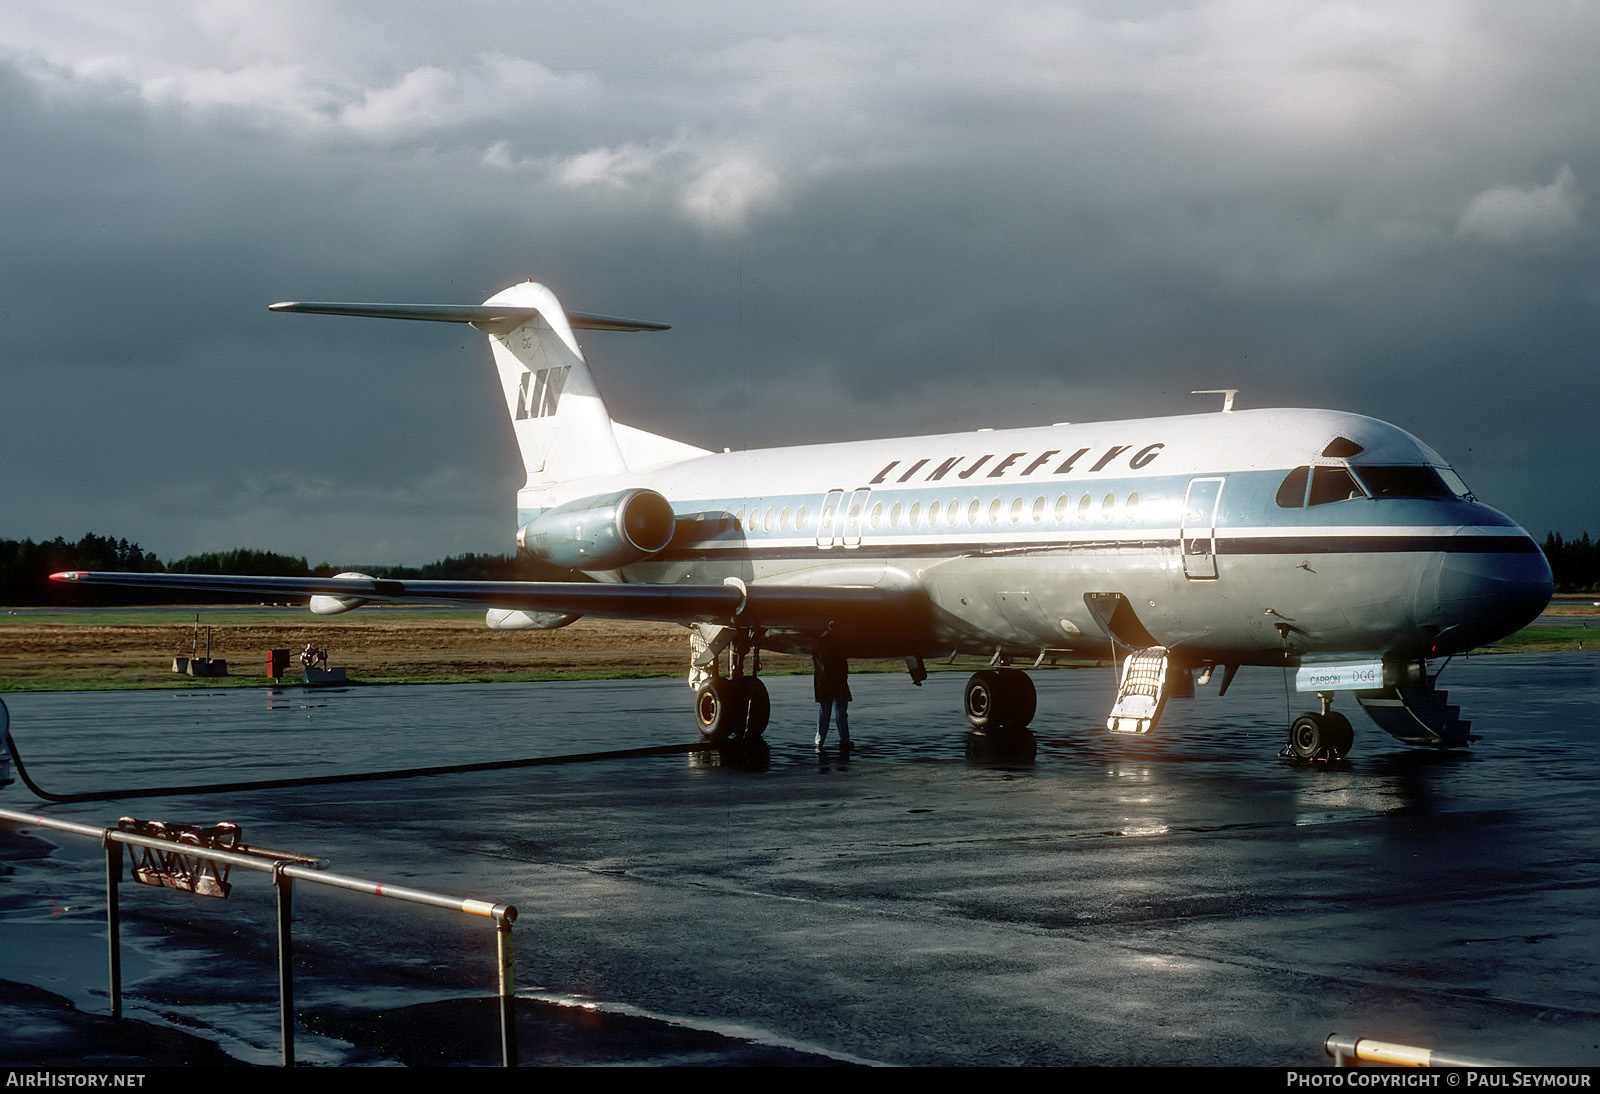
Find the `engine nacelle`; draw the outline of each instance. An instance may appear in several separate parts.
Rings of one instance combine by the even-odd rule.
[[[486,613],[486,626],[491,629],[500,630],[539,629],[556,629],[577,621],[582,616],[548,612],[534,612],[506,609],[489,609]]]
[[[577,500],[548,510],[518,531],[517,544],[532,555],[564,568],[593,571],[611,571],[647,559],[667,546],[675,529],[675,516],[668,500],[656,491],[639,488]]]
[[[309,609],[314,614],[325,616],[341,614],[369,603],[367,599],[353,596],[313,595],[309,601]],[[359,578],[373,580],[370,575],[357,572],[344,572],[334,576],[338,578]]]

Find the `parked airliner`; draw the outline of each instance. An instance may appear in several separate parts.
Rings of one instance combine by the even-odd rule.
[[[470,582],[387,580],[351,573],[327,579],[63,572],[58,580],[310,595],[311,611],[331,615],[377,600],[486,606],[488,626],[556,628],[584,616],[672,621],[689,627],[696,716],[707,738],[760,737],[770,710],[758,673],[760,649],[810,653],[824,642],[845,658],[902,658],[919,684],[926,658],[980,655],[990,664],[968,680],[963,711],[976,733],[1017,734],[1035,717],[1036,695],[1023,666],[1059,656],[1117,657],[1123,668],[1108,730],[1148,734],[1167,702],[1220,673],[1223,692],[1240,666],[1288,666],[1321,707],[1294,719],[1285,752],[1305,759],[1342,757],[1352,747],[1352,727],[1331,705],[1336,691],[1350,691],[1380,726],[1404,742],[1453,748],[1471,740],[1469,725],[1436,687],[1432,663],[1513,632],[1539,614],[1552,593],[1552,573],[1536,543],[1508,517],[1478,501],[1440,455],[1400,428],[1370,418],[1323,409],[1232,410],[1183,416],[1044,426],[736,452],[710,452],[612,421],[573,330],[664,331],[660,324],[564,311],[547,287],[527,281],[474,306],[281,302],[273,310],[471,324],[487,334],[528,478],[517,496],[520,550],[598,579],[591,582]]]

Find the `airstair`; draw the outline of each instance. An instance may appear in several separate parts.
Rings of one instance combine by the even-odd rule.
[[[1126,657],[1115,704],[1107,720],[1107,729],[1113,732],[1148,734],[1159,721],[1168,693],[1168,648],[1160,646],[1151,646],[1133,651]]]
[[[1395,738],[1405,743],[1445,748],[1465,746],[1471,742],[1470,722],[1460,717],[1460,706],[1447,702],[1448,692],[1430,686],[1395,685],[1376,690],[1357,691],[1354,696],[1375,723]]]

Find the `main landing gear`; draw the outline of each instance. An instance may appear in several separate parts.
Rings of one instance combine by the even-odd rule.
[[[1344,758],[1353,747],[1353,729],[1347,718],[1331,709],[1332,692],[1318,692],[1323,707],[1320,712],[1307,712],[1295,719],[1290,728],[1289,739],[1280,755],[1297,759],[1332,761]]]
[[[719,743],[736,738],[758,739],[763,736],[770,719],[770,699],[764,683],[754,676],[736,675],[732,677],[715,676],[697,691],[695,703],[696,719],[702,735],[708,742]]]
[[[964,711],[974,731],[981,733],[1008,730],[1021,730],[1027,727],[1036,713],[1037,697],[1034,684],[1025,672],[1011,667],[978,671],[972,675],[965,690]]]
[[[725,643],[732,648],[731,676],[717,674],[716,655],[713,651],[709,663],[710,675],[697,687],[695,702],[696,719],[702,736],[709,743],[722,743],[734,740],[756,741],[762,738],[770,720],[770,699],[765,685],[757,676],[760,666],[758,630],[738,631]],[[750,675],[745,674],[746,655],[750,655]]]
[[[1031,762],[1036,756],[1037,741],[1027,727],[1036,712],[1037,698],[1035,687],[1030,677],[1021,670],[1006,667],[978,671],[970,677],[964,693],[964,712],[973,729],[966,740],[968,760],[982,763],[1003,762]]]

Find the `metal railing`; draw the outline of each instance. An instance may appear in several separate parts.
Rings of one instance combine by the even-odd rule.
[[[497,985],[503,1066],[516,1067],[513,924],[518,914],[514,905],[457,897],[329,873],[325,861],[286,852],[247,848],[226,850],[173,838],[147,835],[117,827],[101,828],[0,808],[0,820],[98,839],[104,849],[107,902],[109,989],[112,1017],[121,1018],[121,966],[118,885],[122,878],[122,847],[137,847],[206,864],[214,873],[217,865],[270,873],[277,895],[278,962],[283,1065],[294,1065],[294,1007],[292,910],[295,881],[327,886],[494,919],[496,929]]]
[[[1324,1045],[1326,1053],[1333,1058],[1335,1067],[1352,1067],[1364,1063],[1392,1066],[1434,1067],[1498,1068],[1516,1066],[1502,1061],[1466,1057],[1444,1052],[1352,1035],[1333,1033],[1326,1038]]]

